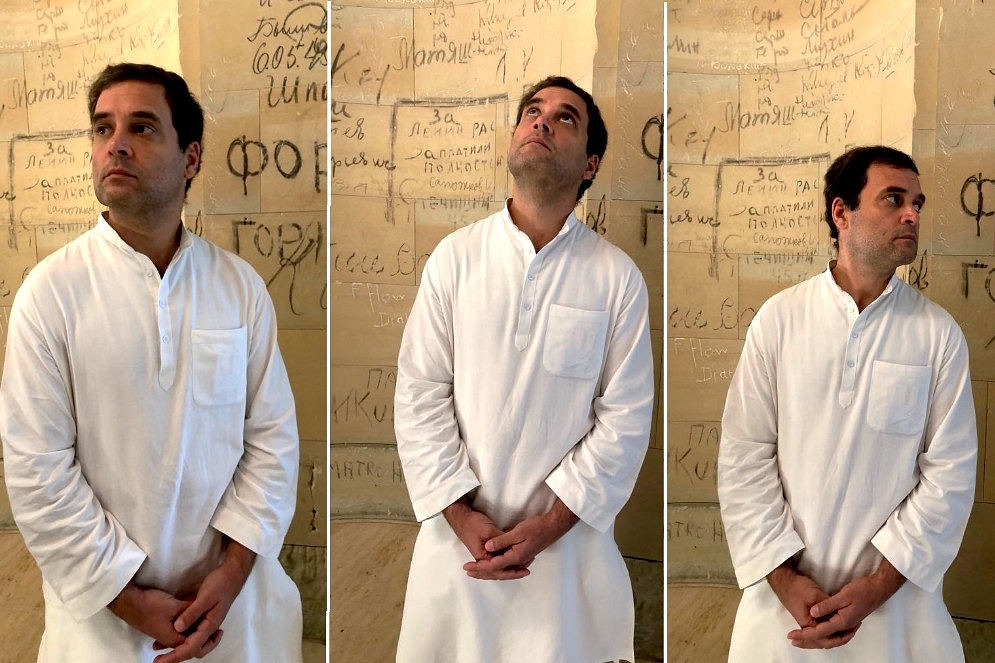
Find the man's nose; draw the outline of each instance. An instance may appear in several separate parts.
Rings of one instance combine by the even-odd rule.
[[[132,150],[127,132],[115,132],[115,133],[108,142],[108,152],[116,156],[131,156]]]
[[[545,114],[540,114],[536,116],[536,117],[533,125],[534,129],[541,131],[544,133],[550,133],[550,122]]]
[[[906,206],[903,215],[902,221],[907,224],[914,225],[918,225],[920,221],[920,211],[913,205],[911,204]]]

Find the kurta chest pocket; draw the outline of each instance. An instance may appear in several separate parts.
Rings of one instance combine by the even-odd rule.
[[[247,364],[247,329],[243,327],[229,330],[192,330],[192,350],[193,368],[192,375],[194,400],[197,404],[207,406],[226,405],[244,401],[246,394]]]
[[[553,303],[549,311],[543,351],[543,366],[549,372],[558,376],[582,379],[590,379],[598,376],[602,362],[609,319],[608,312],[573,308]]]
[[[875,360],[872,369],[867,417],[868,423],[872,429],[882,432],[903,435],[920,435],[924,427],[927,411],[931,373],[931,367],[898,364]]]

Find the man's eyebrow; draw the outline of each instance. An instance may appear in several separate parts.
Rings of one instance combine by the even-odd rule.
[[[158,124],[162,124],[162,119],[155,113],[151,111],[144,111],[140,110],[129,114],[128,119],[131,120],[147,120],[152,121]],[[104,120],[112,116],[111,112],[95,112],[90,123],[95,123],[99,121]]]
[[[543,99],[537,95],[534,95],[523,104],[522,109],[522,113],[524,117],[525,111],[531,107],[543,102]]]
[[[580,112],[578,108],[577,108],[571,104],[563,102],[562,107],[563,107],[578,120],[581,118]]]
[[[889,186],[884,189],[882,193],[884,195],[888,195],[897,193],[900,194],[908,194],[910,191],[902,187],[896,186]],[[926,200],[926,196],[921,192],[914,200],[918,200],[920,204],[924,204]]]
[[[579,121],[581,117],[579,109],[578,108],[567,102],[564,102],[559,105],[571,114]],[[523,107],[523,111],[528,108],[536,104],[544,101],[541,96],[536,95],[528,100]]]

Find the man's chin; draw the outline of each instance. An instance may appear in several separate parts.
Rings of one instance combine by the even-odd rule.
[[[109,207],[125,205],[135,198],[135,193],[132,187],[109,185],[102,183],[101,186],[95,188],[94,192],[97,199],[102,205]]]
[[[914,249],[909,252],[904,252],[897,258],[898,266],[902,266],[910,264],[916,260],[918,254],[916,249]]]

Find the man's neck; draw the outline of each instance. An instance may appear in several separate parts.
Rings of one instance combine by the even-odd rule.
[[[154,264],[161,277],[164,273],[180,244],[182,222],[180,216],[176,215],[174,221],[140,222],[118,213],[108,211],[104,215],[105,219],[121,238],[125,242],[136,251],[148,257]]]
[[[895,272],[878,272],[867,269],[857,269],[852,265],[838,259],[830,268],[833,277],[838,286],[852,297],[857,306],[858,311],[862,311],[882,294],[888,285]]]
[[[509,203],[509,212],[512,220],[519,229],[529,237],[537,253],[558,234],[567,218],[573,210],[576,204],[576,200],[562,197],[546,199],[532,195],[527,192],[516,190],[515,194]]]

